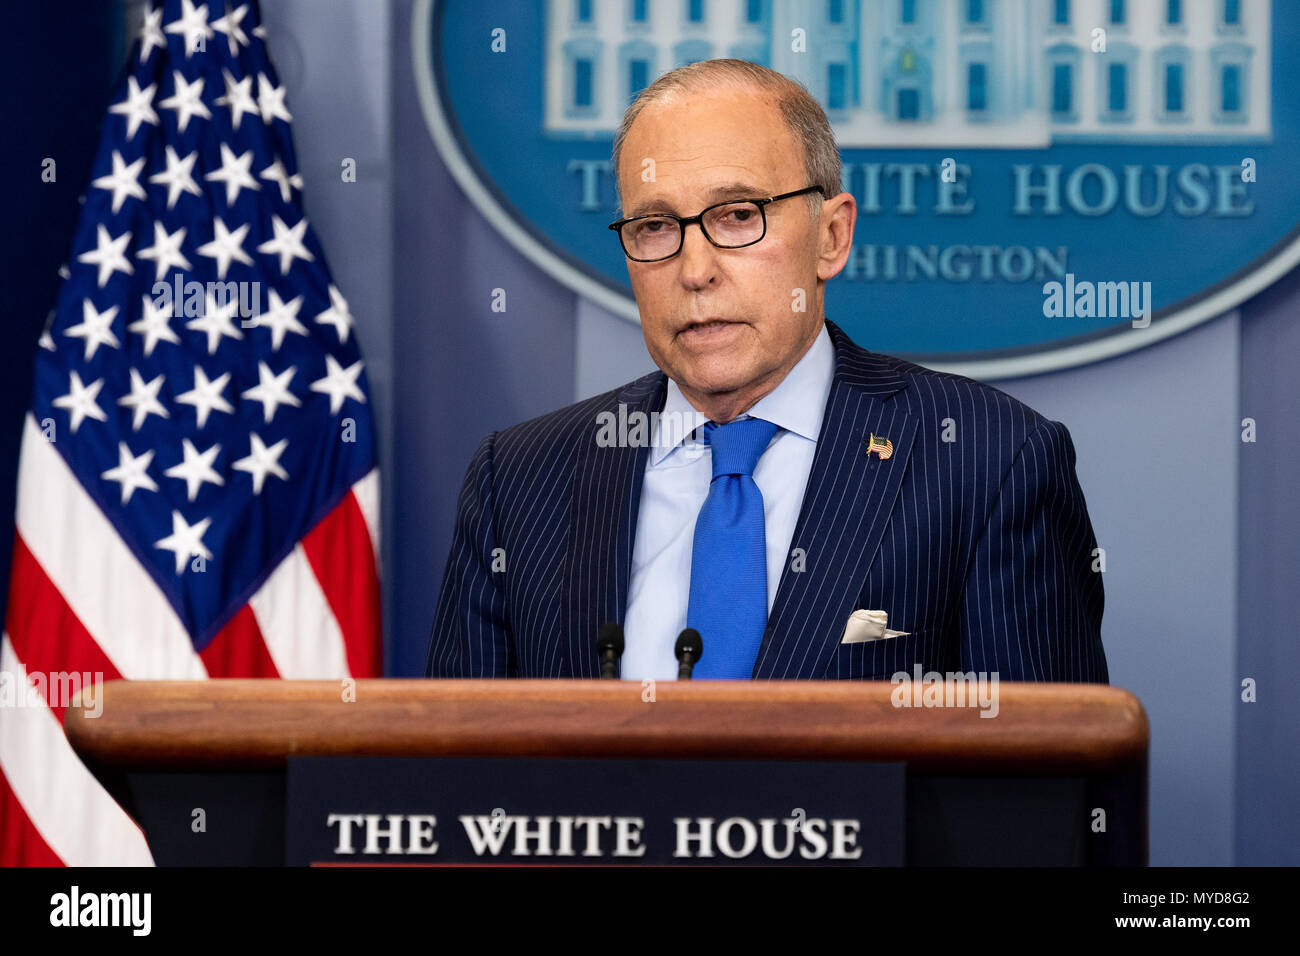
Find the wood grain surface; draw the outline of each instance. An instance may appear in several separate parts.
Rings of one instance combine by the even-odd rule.
[[[764,759],[901,760],[918,767],[1046,774],[1121,769],[1145,760],[1149,741],[1148,719],[1139,700],[1123,689],[1091,684],[998,684],[996,718],[980,717],[977,707],[898,707],[889,682],[662,682],[653,687],[653,701],[640,683],[616,681],[451,681],[380,679],[353,681],[355,701],[346,700],[342,682],[265,680],[115,681],[102,685],[102,714],[88,718],[78,706],[68,707],[64,726],[75,749],[88,761],[119,768],[226,769],[282,766],[289,755],[637,757]]]

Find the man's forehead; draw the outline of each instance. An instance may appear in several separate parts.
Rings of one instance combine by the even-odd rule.
[[[685,180],[681,181],[680,188],[671,191],[655,189],[643,196],[635,195],[627,197],[624,214],[629,217],[655,212],[682,213],[677,207],[683,201],[701,202],[708,204],[734,199],[747,199],[762,198],[771,195],[771,186],[755,178],[751,180],[734,180],[710,186],[706,184],[692,184]]]
[[[623,206],[625,216],[642,215],[648,210],[674,212],[678,203],[716,202],[734,198],[754,198],[770,195],[792,149],[791,134],[773,98],[756,91],[730,88],[689,95],[680,93],[666,101],[649,104],[631,127],[619,172],[626,175]]]
[[[771,142],[786,139],[791,134],[780,109],[772,98],[747,91],[721,90],[704,92],[692,97],[680,94],[672,98],[647,104],[633,123],[627,137],[629,144],[646,153],[678,154],[682,159],[723,149],[746,148],[765,149]]]

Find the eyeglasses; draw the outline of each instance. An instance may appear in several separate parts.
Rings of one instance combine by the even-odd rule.
[[[762,241],[766,232],[765,207],[769,204],[816,191],[825,197],[822,187],[814,185],[799,190],[765,198],[726,201],[708,207],[696,216],[682,217],[666,214],[647,215],[623,219],[610,224],[608,228],[617,233],[626,256],[633,261],[646,262],[660,261],[675,256],[682,248],[685,226],[697,222],[705,238],[716,247],[728,249],[742,248]]]

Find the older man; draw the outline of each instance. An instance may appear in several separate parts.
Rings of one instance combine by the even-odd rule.
[[[1066,428],[991,387],[861,349],[823,315],[825,285],[847,262],[856,218],[855,199],[840,189],[840,158],[825,114],[803,88],[776,72],[739,60],[712,60],[673,70],[645,89],[628,109],[613,150],[624,218],[610,225],[624,251],[648,351],[660,369],[613,391],[486,437],[467,473],[429,650],[429,676],[593,677],[600,672],[595,638],[603,621],[625,624],[622,678],[675,678],[674,642],[686,626],[703,636],[697,678],[888,678],[900,670],[983,671],[1007,680],[1107,681],[1100,631],[1104,590],[1093,563],[1096,543],[1074,470],[1074,450]]]

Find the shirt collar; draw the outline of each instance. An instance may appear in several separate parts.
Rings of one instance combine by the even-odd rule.
[[[815,442],[819,435],[833,379],[835,363],[834,347],[824,322],[814,343],[778,385],[739,418],[756,417],[772,422],[780,428]],[[691,435],[695,423],[703,424],[707,419],[689,403],[674,380],[668,380],[665,404],[660,419],[656,425],[651,452],[651,467],[663,461]],[[675,435],[665,429],[665,422],[690,423],[686,426],[678,425]]]

